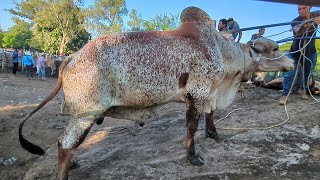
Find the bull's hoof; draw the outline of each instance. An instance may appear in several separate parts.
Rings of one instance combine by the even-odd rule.
[[[208,137],[213,138],[211,139],[219,140],[219,136],[217,132],[208,132]]]
[[[190,157],[189,156],[191,164],[196,165],[194,166],[199,166],[204,164],[204,159],[199,155],[195,155]]]

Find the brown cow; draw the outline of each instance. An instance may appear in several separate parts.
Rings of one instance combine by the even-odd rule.
[[[56,68],[55,61],[52,55],[47,54],[46,57],[46,64],[49,68],[50,66],[51,72],[51,76],[55,74]]]

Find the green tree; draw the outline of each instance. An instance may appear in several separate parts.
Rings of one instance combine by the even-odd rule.
[[[128,11],[126,7],[125,0],[95,0],[94,2],[94,6],[89,7],[87,10],[87,24],[90,31],[93,31],[95,36],[104,35],[108,35],[120,32],[123,30],[123,20],[122,16],[127,15]]]
[[[170,30],[176,28],[179,24],[179,17],[177,14],[176,16],[171,14],[170,15],[164,14],[160,14],[162,15],[157,15],[150,20],[148,21],[144,21],[142,24],[144,30]]]
[[[2,48],[2,43],[4,35],[4,33],[2,29],[0,27],[0,48]]]
[[[131,31],[140,31],[142,30],[142,26],[143,20],[140,13],[139,15],[135,9],[134,9],[130,11],[129,15],[130,19],[127,23],[130,28]]]
[[[319,57],[320,49],[320,40],[317,39],[316,42],[316,50],[318,54],[317,65],[316,63],[315,71],[314,75],[315,79],[320,80],[320,55]],[[286,43],[280,46],[280,50],[284,52],[288,52],[289,51],[292,44],[292,42],[288,42],[290,43]]]
[[[30,24],[24,21],[18,19],[14,19],[15,24],[13,27],[9,28],[7,32],[5,34],[4,32],[4,37],[2,39],[2,46],[5,48],[17,48],[19,49],[28,48],[31,46],[29,45],[32,37],[32,33],[30,29]]]
[[[91,35],[85,30],[81,30],[83,31],[80,31],[77,37],[77,38],[74,39],[68,43],[66,51],[67,54],[70,54],[76,51],[81,48],[90,40],[91,40]]]
[[[279,47],[280,51],[287,52],[289,51],[292,44],[292,42],[289,42],[284,44]]]
[[[67,44],[77,37],[80,32],[84,30],[84,12],[75,4],[73,0],[51,0],[51,3],[47,3],[46,7],[36,13],[36,17],[33,20],[35,24],[34,29],[34,35],[44,38],[45,47],[44,45],[45,50],[52,51],[51,46],[59,46],[59,53],[63,54],[67,48]]]
[[[32,23],[33,27],[33,37],[30,43],[33,47],[42,49],[50,53],[58,53],[63,54],[67,48],[67,45],[72,41],[77,38],[80,32],[84,31],[84,23],[85,19],[84,15],[84,11],[76,5],[83,2],[80,0],[75,1],[73,0],[30,0],[26,1],[21,1],[20,3],[16,2],[16,8],[8,10],[11,14],[27,19]]]

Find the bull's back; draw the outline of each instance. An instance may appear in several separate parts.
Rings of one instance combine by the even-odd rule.
[[[131,106],[149,106],[179,100],[178,89],[178,81],[179,77],[182,73],[192,71],[196,66],[191,63],[203,61],[206,57],[192,39],[173,36],[162,36],[132,37],[123,35],[100,38],[87,44],[75,57],[68,65],[64,74],[65,82],[69,82],[63,84],[64,88],[65,94],[69,94],[70,99],[74,98],[74,94],[88,100],[101,103],[103,105],[118,106],[122,105]]]

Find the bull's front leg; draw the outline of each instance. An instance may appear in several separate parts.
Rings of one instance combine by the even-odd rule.
[[[198,127],[199,117],[200,117],[200,113],[196,107],[195,105],[195,101],[191,95],[189,93],[187,96],[187,105],[188,109],[186,114],[186,118],[187,134],[186,145],[187,155],[190,161],[193,165],[203,165],[203,158],[200,156],[196,154],[196,152],[194,142],[194,135]]]
[[[206,125],[205,131],[206,137],[209,137],[213,139],[218,140],[219,138],[219,136],[216,130],[215,124],[213,122],[213,111],[210,112],[212,113],[205,113],[205,127]]]

